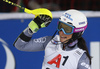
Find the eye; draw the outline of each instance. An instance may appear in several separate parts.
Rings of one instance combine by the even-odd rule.
[[[60,24],[60,28],[62,28],[62,24]]]

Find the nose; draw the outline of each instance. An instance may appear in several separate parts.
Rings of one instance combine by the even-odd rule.
[[[59,32],[60,34],[64,34],[64,33],[61,29]]]

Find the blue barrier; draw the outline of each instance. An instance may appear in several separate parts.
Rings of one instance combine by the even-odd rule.
[[[13,43],[20,33],[26,28],[28,24],[32,19],[12,19],[10,20],[0,20],[0,69],[4,69],[6,65],[7,58],[5,49],[3,45],[4,45],[4,44],[3,40],[4,41],[8,44],[7,46],[11,51],[13,54],[15,61],[15,68],[18,69],[41,69],[42,65],[42,63],[44,56],[44,51],[38,52],[25,52],[17,50],[13,45]],[[85,39],[87,43],[87,46],[90,52],[90,42],[93,41],[100,41],[100,30],[99,32],[100,26],[100,18],[98,17],[91,17],[93,18],[88,18],[88,26],[86,30],[83,35],[83,36]],[[56,30],[57,26],[58,19],[56,18],[55,17],[49,26],[38,31],[38,33],[34,34],[34,37],[32,38],[36,38],[44,36],[52,36]]]

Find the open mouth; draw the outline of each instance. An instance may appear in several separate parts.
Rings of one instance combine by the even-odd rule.
[[[62,39],[66,39],[68,37],[61,36]]]

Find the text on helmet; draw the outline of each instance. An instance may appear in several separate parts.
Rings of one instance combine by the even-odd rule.
[[[72,19],[70,14],[66,13],[61,16],[63,16],[71,20],[72,21],[74,20]]]

